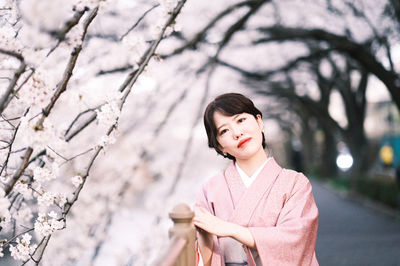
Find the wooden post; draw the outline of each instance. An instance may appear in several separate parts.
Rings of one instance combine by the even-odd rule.
[[[195,250],[195,243],[196,231],[194,227],[191,223],[194,216],[194,212],[185,204],[182,203],[177,205],[173,208],[172,212],[169,213],[169,217],[174,221],[174,225],[169,231],[169,238],[175,237],[182,238],[186,239],[186,245],[182,252],[179,256],[174,266],[195,266],[196,255]]]

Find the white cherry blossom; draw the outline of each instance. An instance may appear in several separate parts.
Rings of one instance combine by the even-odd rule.
[[[59,172],[59,166],[57,163],[53,163],[51,166],[52,169],[50,169],[43,167],[36,167],[33,172],[34,176],[34,180],[40,182],[44,182],[52,180],[56,178]]]
[[[38,119],[31,119],[25,116],[21,120],[20,130],[19,128],[18,134],[24,136],[22,140],[24,144],[38,151],[45,149],[48,149],[47,146],[51,146],[52,148],[56,148],[62,146],[63,141],[64,142],[57,132],[55,127],[53,123],[51,122],[49,118],[45,119],[42,126],[38,124]]]
[[[48,215],[41,213],[39,213],[38,217],[34,225],[35,229],[35,232],[39,234],[41,236],[47,236],[51,234],[56,230],[58,230],[62,229],[64,225],[64,221],[58,221],[57,216],[58,218],[58,214],[53,211],[51,211]]]
[[[67,202],[67,197],[65,193],[61,192],[57,193],[56,193],[55,197],[55,201],[56,201],[58,206],[61,207],[63,207]]]
[[[110,135],[111,136],[106,135],[104,136],[102,136],[98,144],[98,145],[102,147],[106,147],[111,144],[114,144],[116,142],[116,138],[115,137]]]
[[[81,175],[76,175],[72,177],[71,180],[72,184],[76,187],[78,187],[81,183],[82,185],[83,180]]]
[[[25,199],[27,199],[27,200],[32,198],[32,192],[29,187],[27,183],[24,181],[18,180],[14,186],[14,190],[19,193],[22,194]]]
[[[14,259],[19,260],[25,260],[29,259],[30,255],[34,252],[37,246],[38,245],[32,245],[31,246],[30,241],[32,237],[30,234],[27,233],[22,236],[22,239],[18,238],[16,240],[17,245],[10,245],[10,249],[11,255]]]
[[[101,106],[100,110],[96,110],[97,116],[98,123],[104,126],[108,127],[114,124],[116,120],[119,116],[120,114],[120,110],[119,106],[116,101],[112,101],[114,102],[107,103],[102,106]]]
[[[55,202],[56,195],[52,192],[48,191],[44,191],[42,194],[37,197],[38,204],[42,206],[50,206],[54,204]]]

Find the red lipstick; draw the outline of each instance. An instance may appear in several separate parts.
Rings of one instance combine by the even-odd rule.
[[[237,146],[239,148],[252,139],[250,138],[252,137],[247,137],[249,138],[246,138],[242,140],[241,140]]]

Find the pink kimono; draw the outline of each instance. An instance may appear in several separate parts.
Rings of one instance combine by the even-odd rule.
[[[270,265],[318,265],[315,253],[318,223],[318,210],[313,197],[311,185],[307,178],[302,174],[292,170],[282,169],[272,158],[264,167],[249,188],[245,187],[233,162],[229,166],[224,173],[211,178],[204,186],[196,201],[196,206],[204,207],[214,215],[224,220],[248,227],[256,243],[256,251],[245,247],[248,265],[256,265],[253,255],[258,253],[258,260],[263,266]],[[212,266],[226,265],[220,247],[220,239],[214,235],[212,261]]]

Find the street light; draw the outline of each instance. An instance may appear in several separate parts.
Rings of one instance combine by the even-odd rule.
[[[339,169],[343,170],[341,171],[346,171],[350,169],[353,164],[353,158],[350,153],[345,151],[346,152],[342,152],[337,156],[336,163]]]

